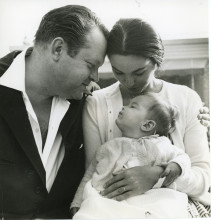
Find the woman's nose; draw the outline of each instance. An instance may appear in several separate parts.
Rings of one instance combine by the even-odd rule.
[[[129,88],[133,87],[134,85],[134,79],[131,77],[129,77],[125,79],[126,86]]]

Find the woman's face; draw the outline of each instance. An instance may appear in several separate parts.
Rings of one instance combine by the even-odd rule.
[[[143,56],[129,55],[116,55],[116,54],[109,57],[113,72],[115,76],[115,77],[128,92],[132,94],[137,95],[139,94],[146,89],[149,84],[154,78],[154,73],[157,67],[156,66],[150,59],[142,57]]]

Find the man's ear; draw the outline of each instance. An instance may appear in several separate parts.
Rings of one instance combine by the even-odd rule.
[[[64,38],[58,37],[54,39],[51,44],[51,51],[54,61],[56,61],[57,62],[60,58],[62,54],[62,53],[66,46],[64,40],[62,39]]]
[[[157,123],[153,120],[148,120],[141,122],[140,127],[141,130],[145,132],[151,131],[155,128],[156,124]]]

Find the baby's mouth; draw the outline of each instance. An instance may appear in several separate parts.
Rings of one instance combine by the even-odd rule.
[[[118,118],[122,118],[123,114],[121,110],[118,115]]]

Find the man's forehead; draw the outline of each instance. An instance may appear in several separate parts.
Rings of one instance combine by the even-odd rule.
[[[86,53],[86,59],[91,61],[98,65],[101,65],[104,61],[105,57],[106,53],[105,55],[105,50],[103,50],[99,48],[87,47],[86,50],[85,55]]]

